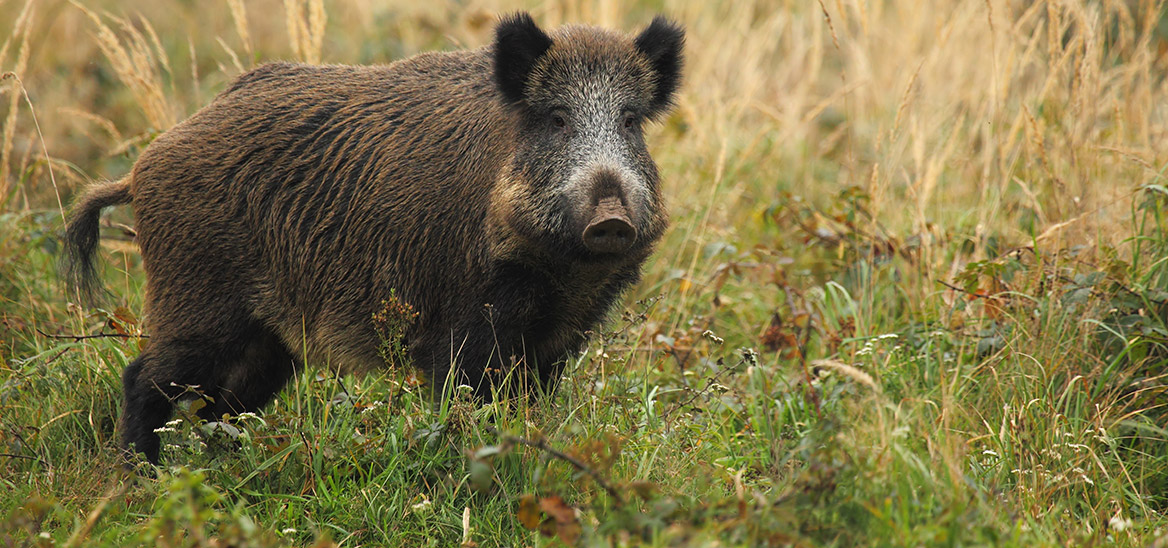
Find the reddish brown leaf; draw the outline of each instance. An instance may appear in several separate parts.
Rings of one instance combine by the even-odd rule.
[[[545,513],[553,518],[559,523],[575,522],[576,518],[575,509],[565,503],[561,497],[554,495],[540,499],[539,504],[539,508]]]
[[[106,313],[106,323],[108,328],[123,336],[129,336],[133,335],[132,328],[137,324],[137,320],[131,311],[125,307],[119,307],[111,313]]]
[[[575,545],[582,532],[581,525],[577,522],[572,522],[570,523],[557,523],[557,534],[564,543],[570,546]]]

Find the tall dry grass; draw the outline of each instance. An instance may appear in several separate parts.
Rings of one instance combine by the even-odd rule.
[[[1113,245],[1135,189],[1160,178],[1166,159],[1165,37],[1158,29],[1164,2],[1029,2],[961,0],[928,3],[848,1],[803,2],[756,0],[732,3],[667,2],[664,11],[688,27],[686,82],[678,111],[654,137],[675,214],[678,245],[666,247],[663,272],[682,271],[701,279],[700,259],[706,244],[757,232],[753,224],[787,192],[823,203],[849,187],[867,194],[871,229],[899,242],[919,242],[924,265],[920,291],[931,291],[933,277],[952,278],[969,255],[941,252],[954,241],[1027,243]],[[494,0],[425,3],[354,1],[326,5],[320,0],[227,0],[213,9],[144,2],[28,2],[0,16],[0,28],[10,29],[0,50],[0,66],[23,81],[43,114],[47,149],[74,183],[118,176],[150,138],[200,107],[231,77],[263,60],[289,58],[312,62],[385,62],[432,47],[473,47],[489,42],[492,15],[525,7],[549,25],[576,20],[634,30],[652,15],[645,7],[574,0],[526,5]],[[18,207],[41,207],[54,201],[45,170],[30,169],[38,159],[30,116],[23,115],[10,77],[2,88],[8,97],[0,151],[0,199],[19,195]],[[37,5],[54,16],[36,20]],[[255,16],[283,11],[283,19]]]
[[[711,214],[721,222],[742,208],[741,196],[766,199],[766,178],[809,196],[824,195],[849,185],[861,186],[871,197],[874,216],[903,235],[962,229],[978,238],[995,229],[1020,239],[1028,238],[1012,224],[1024,209],[1037,217],[1040,239],[1058,238],[1069,230],[1091,240],[1127,209],[1110,205],[1156,177],[1165,160],[1165,57],[1157,51],[1163,41],[1153,33],[1164,4],[1146,1],[1134,9],[1123,3],[954,1],[929,3],[867,2],[788,3],[782,7],[763,2],[719,6],[700,2],[679,6],[678,13],[690,28],[688,85],[681,114],[696,131],[673,144],[685,148],[677,157],[713,165],[712,180],[690,180],[674,195],[693,196],[708,188],[705,204],[726,204]],[[723,180],[728,164],[747,162],[765,168],[759,184]]]
[[[316,64],[321,62],[321,52],[327,18],[322,0],[284,0],[284,7],[286,14],[289,39],[296,57],[303,62]],[[238,28],[247,28],[237,23]]]
[[[1165,35],[1158,27],[1164,2],[1021,2],[990,0],[911,2],[749,0],[735,3],[667,2],[663,10],[687,26],[686,82],[677,112],[652,136],[676,223],[650,281],[682,276],[693,283],[679,286],[681,308],[717,265],[702,265],[708,246],[732,240],[765,244],[764,219],[792,195],[823,205],[849,188],[867,195],[868,230],[900,245],[911,245],[921,260],[920,277],[907,282],[919,296],[936,290],[935,279],[951,279],[979,250],[1037,243],[1057,249],[1072,243],[1092,248],[1118,243],[1134,191],[1161,178],[1166,159]],[[290,0],[226,0],[215,9],[160,2],[27,2],[0,15],[0,29],[11,29],[0,47],[0,68],[19,76],[41,113],[48,158],[39,150],[31,116],[22,112],[10,77],[0,89],[9,94],[0,148],[0,200],[17,196],[17,208],[41,208],[57,202],[44,166],[54,162],[70,188],[91,180],[120,177],[144,144],[209,100],[229,79],[260,61],[291,58],[309,62],[386,62],[427,49],[478,46],[489,42],[493,15],[526,7],[548,25],[579,21],[635,30],[653,14],[646,7],[575,0],[523,4],[497,0],[413,2]]]
[[[16,122],[20,97],[19,75],[26,70],[29,53],[29,28],[33,13],[31,1],[22,8],[13,25],[13,32],[7,36],[0,47],[0,68],[7,67],[8,55],[12,46],[18,43],[11,71],[0,71],[0,96],[8,95],[7,112],[0,137],[0,211],[4,208],[10,196],[9,192],[12,177],[11,170],[13,141],[16,131]]]

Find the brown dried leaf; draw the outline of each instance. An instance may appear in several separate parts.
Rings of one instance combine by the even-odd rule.
[[[111,313],[106,313],[106,321],[107,327],[124,336],[132,336],[131,330],[137,323],[137,319],[129,309],[125,307],[119,307]]]
[[[796,339],[793,335],[787,334],[786,337],[788,346],[783,351],[781,355],[783,359],[793,360],[802,358],[802,353],[799,347]]]
[[[545,513],[555,519],[557,523],[563,523],[574,522],[576,519],[575,509],[565,503],[561,497],[554,495],[540,499],[539,504],[539,508]]]
[[[518,519],[523,526],[530,530],[536,530],[540,525],[540,512],[536,497],[531,494],[525,494],[520,497],[519,504],[516,514]]]
[[[569,523],[557,523],[557,533],[562,542],[568,545],[575,545],[581,535],[582,531],[580,524],[577,522],[573,522]]]

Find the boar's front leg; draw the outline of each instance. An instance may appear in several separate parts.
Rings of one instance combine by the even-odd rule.
[[[441,391],[449,376],[453,376],[453,385],[470,385],[479,401],[491,401],[494,389],[510,395],[551,389],[552,380],[558,378],[560,355],[540,351],[554,321],[546,315],[550,307],[554,307],[548,293],[546,280],[521,266],[497,270],[486,290],[477,300],[478,306],[462,313],[452,328],[436,330],[441,340],[420,341],[413,356],[426,362],[419,364],[428,373],[437,390]]]

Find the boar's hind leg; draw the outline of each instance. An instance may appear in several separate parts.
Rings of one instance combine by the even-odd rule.
[[[158,391],[143,387],[140,379],[144,363],[150,360],[145,352],[123,370],[123,380],[125,401],[121,419],[122,446],[128,461],[133,461],[133,451],[141,452],[151,462],[157,464],[160,440],[154,429],[162,426],[172,413],[170,400]]]
[[[150,462],[158,464],[160,439],[155,429],[162,427],[172,415],[174,401],[196,397],[187,387],[197,386],[199,390],[213,385],[216,362],[215,357],[208,353],[208,348],[214,348],[210,342],[193,340],[171,341],[156,340],[123,371],[123,380],[125,401],[121,421],[123,448],[129,458],[134,450],[143,454]]]
[[[125,406],[122,419],[122,434],[125,450],[142,452],[151,463],[158,463],[160,440],[155,430],[165,424],[172,414],[174,401],[205,396],[210,404],[200,409],[199,416],[206,420],[219,420],[223,415],[257,410],[279,391],[295,370],[295,361],[274,335],[264,329],[252,327],[237,330],[235,339],[226,341],[210,337],[175,340],[156,340],[124,371]]]
[[[213,408],[213,414],[216,419],[226,414],[236,415],[240,413],[257,411],[277,394],[292,376],[300,365],[275,334],[267,332],[254,338],[248,344],[236,363],[232,364],[229,370],[221,381],[218,391],[219,396]]]

